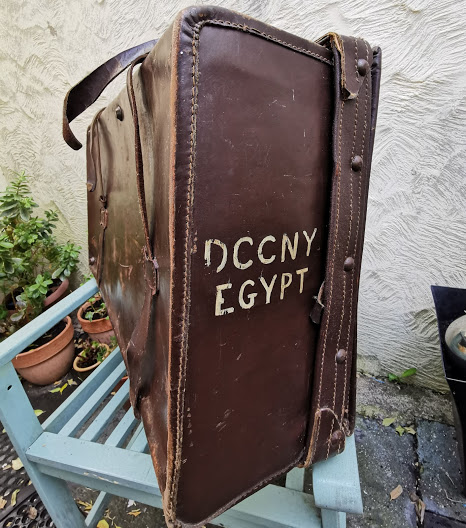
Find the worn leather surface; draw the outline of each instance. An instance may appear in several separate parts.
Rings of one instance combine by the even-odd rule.
[[[135,130],[127,89],[96,117],[88,130],[89,250],[92,271],[96,275],[128,367],[132,405],[144,423],[169,525],[198,526],[292,467],[322,459],[344,448],[344,434],[351,434],[354,395],[357,295],[380,66],[366,42],[332,34],[316,44],[221,8],[202,7],[183,10],[133,75],[141,144],[150,245],[158,264],[158,293],[154,293],[154,268],[148,260],[136,183]],[[364,75],[357,72],[359,57],[376,65]],[[361,171],[351,169],[355,154],[362,157]],[[346,360],[338,364],[335,355],[344,347]],[[348,256],[355,260],[351,271],[343,270]],[[319,289],[324,310],[314,310]],[[333,445],[329,440],[338,429],[344,432]]]

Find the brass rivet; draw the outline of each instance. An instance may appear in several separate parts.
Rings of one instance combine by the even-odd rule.
[[[358,72],[361,76],[365,76],[369,71],[369,63],[364,59],[359,59],[357,62],[357,68]]]
[[[353,257],[347,257],[344,262],[344,271],[348,272],[354,269],[354,261]]]
[[[347,351],[344,349],[339,349],[335,357],[336,361],[336,362],[340,364],[345,362],[347,357]]]
[[[344,431],[338,430],[332,434],[331,439],[332,444],[338,444],[342,441],[343,441],[345,436],[343,432]]]
[[[363,160],[361,156],[357,155],[352,158],[351,165],[353,171],[357,172],[361,170],[363,165]]]
[[[94,265],[96,261],[95,257],[90,257],[89,259],[89,263],[90,265]]]
[[[123,111],[120,106],[117,106],[115,110],[116,116],[118,120],[122,121],[123,119]]]

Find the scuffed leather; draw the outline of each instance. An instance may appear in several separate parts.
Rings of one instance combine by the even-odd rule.
[[[380,67],[363,79],[353,75],[356,58],[373,55],[364,41],[331,34],[316,44],[219,7],[193,7],[181,12],[133,76],[139,122],[150,245],[159,265],[159,294],[153,296],[150,263],[146,260],[144,232],[138,207],[133,122],[126,88],[95,120],[87,133],[88,164],[89,254],[129,372],[131,402],[143,420],[169,526],[198,527],[296,465],[314,462],[342,449],[344,440],[332,447],[327,440],[340,425],[347,435],[353,428],[357,296],[378,85]],[[324,306],[321,325],[313,323],[309,317],[317,296]],[[363,169],[356,178],[349,170],[352,153],[363,155]],[[346,363],[336,366],[335,354],[341,341],[349,344]],[[352,273],[342,272],[345,257],[352,256],[356,263]],[[346,204],[338,217],[339,229],[336,233],[337,202]],[[116,107],[122,108],[123,120],[116,119]],[[330,291],[338,303],[330,304]]]

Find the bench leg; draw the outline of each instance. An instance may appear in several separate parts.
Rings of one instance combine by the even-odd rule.
[[[57,528],[85,528],[85,519],[77,507],[67,486],[63,480],[42,474],[38,469],[36,465],[27,459],[26,452],[33,442],[37,440],[43,431],[26,394],[11,363],[0,367],[0,419],[15,449],[46,508]]]
[[[338,512],[333,510],[329,510],[321,509],[322,523],[322,528],[346,528],[346,513],[342,512]]]

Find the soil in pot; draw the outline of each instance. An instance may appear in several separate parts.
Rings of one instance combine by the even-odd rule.
[[[113,327],[109,319],[105,304],[101,297],[97,295],[81,306],[77,316],[83,330],[85,332],[90,336],[91,340],[110,345],[111,343],[111,339],[114,335]]]
[[[82,373],[88,372],[94,369],[103,362],[110,352],[110,347],[106,344],[94,341],[88,342],[86,344],[76,357],[73,363],[73,367],[77,372]]]
[[[73,361],[74,355],[74,331],[71,319],[68,315],[63,321],[61,321],[45,334],[39,338],[23,352],[17,355],[12,361],[13,365],[19,374],[28,381],[37,385],[47,385],[63,377],[69,370]]]

